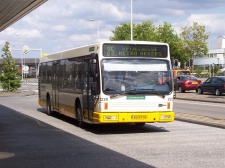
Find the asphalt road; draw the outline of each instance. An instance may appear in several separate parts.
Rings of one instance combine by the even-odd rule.
[[[199,95],[194,91],[188,91],[184,93],[176,93],[176,98],[174,102],[175,120],[183,121],[188,122],[200,124],[217,127],[220,128],[225,128],[225,122],[224,117],[218,117],[222,115],[224,116],[223,110],[218,112],[218,108],[220,106],[225,102],[225,94],[222,96],[215,96],[214,94],[210,93],[204,93],[203,95]],[[5,94],[0,93],[0,97],[14,96],[18,97],[22,97],[30,95],[36,95],[38,90],[37,89],[37,79],[31,79],[26,81],[26,85],[24,83],[17,93],[9,93],[11,94],[3,93]],[[212,102],[219,104],[217,108],[217,104],[214,105],[214,109],[211,108],[207,109],[203,106],[198,109],[195,105],[187,105],[187,103],[184,103],[184,108],[179,108],[179,104],[177,109],[177,103],[179,100],[183,100],[187,102],[192,101],[196,103],[194,104],[202,104],[202,102],[208,103],[207,102],[213,103]],[[209,115],[202,115],[207,111],[209,110],[210,109],[212,110],[207,114]],[[206,109],[206,111],[202,112],[203,109]]]
[[[0,165],[3,167],[149,167],[166,168],[170,167],[177,168],[206,168],[208,167],[225,168],[225,133],[223,129],[177,121],[169,123],[161,123],[147,124],[143,127],[137,127],[133,124],[107,125],[99,125],[91,126],[81,129],[76,126],[75,120],[65,117],[61,115],[47,116],[44,109],[37,105],[37,95],[21,97],[0,97]]]
[[[182,100],[176,99],[174,102],[174,108],[173,108],[175,112],[193,114],[193,115],[204,116],[214,118],[218,120],[225,120],[225,104],[223,103],[204,102],[198,101],[194,101]]]

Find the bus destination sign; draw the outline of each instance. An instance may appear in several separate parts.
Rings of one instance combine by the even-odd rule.
[[[167,45],[154,45],[140,44],[142,45],[136,44],[110,44],[108,43],[103,45],[103,56],[108,57],[152,57],[163,58],[167,58],[168,54],[168,50]]]

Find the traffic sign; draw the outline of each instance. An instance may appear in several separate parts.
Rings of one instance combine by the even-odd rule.
[[[28,54],[29,50],[29,47],[26,45],[24,45],[23,48],[23,54]]]
[[[24,74],[28,74],[29,72],[29,67],[27,66],[23,66],[23,68],[22,69]]]

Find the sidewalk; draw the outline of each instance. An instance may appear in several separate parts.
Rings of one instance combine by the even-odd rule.
[[[28,87],[27,86],[26,88],[27,84],[22,84],[22,87],[20,88],[15,92],[9,92],[3,91],[3,90],[0,86],[0,97],[21,97],[34,95],[38,94],[37,90],[34,90]]]

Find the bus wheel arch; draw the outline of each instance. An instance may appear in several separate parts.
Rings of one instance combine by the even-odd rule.
[[[46,95],[46,103],[47,115],[49,115],[49,116],[53,114],[52,108],[50,107],[52,107],[51,104],[50,94],[48,92]]]
[[[139,127],[141,127],[145,125],[145,122],[136,122],[135,125]]]
[[[82,126],[83,128],[85,124],[83,120],[83,115],[82,108],[79,98],[77,98],[75,102],[75,111],[76,119],[78,123],[78,126],[82,128]]]

